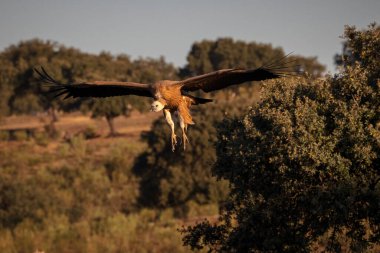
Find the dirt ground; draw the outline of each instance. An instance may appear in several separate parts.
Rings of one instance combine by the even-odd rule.
[[[106,120],[103,118],[92,118],[88,115],[85,115],[78,113],[60,114],[58,122],[55,123],[57,130],[63,133],[74,135],[88,128],[92,128],[102,137],[107,137],[109,133],[109,129]],[[150,130],[151,125],[154,120],[161,116],[161,114],[149,112],[150,113],[143,113],[134,112],[128,117],[120,116],[115,119],[115,125],[117,132],[122,135],[134,137],[140,136],[141,132]],[[11,116],[3,119],[0,123],[0,131],[9,130],[15,130],[32,129],[43,130],[45,126],[49,123],[49,117],[45,114],[39,114],[41,115],[31,116],[27,115],[23,116]]]

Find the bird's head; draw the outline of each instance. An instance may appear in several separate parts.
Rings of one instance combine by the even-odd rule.
[[[162,102],[155,100],[157,101],[154,101],[151,105],[151,111],[156,112],[158,112],[162,110],[162,108],[163,110],[165,106]]]

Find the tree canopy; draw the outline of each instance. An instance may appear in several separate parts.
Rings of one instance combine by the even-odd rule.
[[[344,37],[355,59],[344,60],[344,67],[340,73],[322,80],[298,78],[272,81],[265,88],[262,101],[242,116],[234,119],[225,120],[220,127],[216,149],[217,160],[212,170],[219,179],[228,180],[231,186],[231,192],[218,224],[212,224],[206,221],[183,230],[185,244],[195,249],[206,247],[215,252],[309,252],[316,247],[323,247],[326,251],[341,252],[345,246],[354,252],[361,252],[380,242],[380,169],[380,153],[379,102],[380,95],[379,56],[380,36],[378,26],[372,25],[367,30],[359,31],[352,27],[347,27]]]
[[[187,57],[187,64],[181,71],[182,76],[203,74],[209,72],[225,68],[257,68],[267,63],[286,56],[283,50],[280,46],[275,48],[270,44],[254,42],[248,42],[237,40],[236,41],[228,37],[226,38],[220,38],[214,41],[210,40],[205,40],[193,43],[190,51]],[[325,71],[325,67],[318,62],[316,57],[304,57],[290,54],[287,59],[291,64],[288,65],[292,66],[299,65],[300,69],[310,74],[319,77]]]

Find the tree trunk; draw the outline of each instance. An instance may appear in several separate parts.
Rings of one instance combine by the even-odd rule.
[[[106,119],[110,130],[110,132],[109,136],[116,136],[117,134],[114,124],[114,117],[110,116],[111,115],[106,115]]]
[[[57,122],[59,120],[58,117],[57,112],[54,106],[51,106],[48,110],[48,114],[49,114],[51,118],[51,122]]]
[[[57,137],[58,132],[54,123],[58,121],[58,118],[55,107],[53,106],[51,106],[47,111],[50,118],[49,124],[45,125],[45,129],[49,136],[53,138]]]

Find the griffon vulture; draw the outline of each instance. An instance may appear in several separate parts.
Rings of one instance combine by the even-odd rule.
[[[69,83],[63,84],[53,79],[42,66],[40,70],[34,69],[41,81],[51,85],[51,91],[56,93],[56,97],[63,95],[67,98],[72,97],[105,97],[129,95],[134,95],[152,98],[155,99],[151,105],[151,111],[158,112],[162,110],[166,120],[171,129],[171,138],[172,148],[173,152],[177,143],[177,137],[175,133],[175,128],[171,113],[178,112],[180,126],[182,131],[182,141],[184,150],[188,141],[186,133],[188,125],[194,124],[190,111],[190,106],[208,103],[213,99],[202,98],[193,96],[188,93],[199,90],[206,92],[210,92],[218,90],[234,85],[240,84],[251,81],[259,81],[292,75],[296,72],[287,65],[291,62],[284,62],[285,57],[273,62],[269,63],[255,69],[243,69],[239,68],[225,69],[185,79],[181,81],[163,80],[150,84],[130,82],[112,81],[99,81],[76,83]]]

